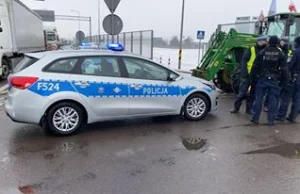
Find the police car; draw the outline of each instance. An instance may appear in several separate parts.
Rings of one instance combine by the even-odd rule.
[[[144,116],[184,115],[188,119],[194,121],[201,120],[211,111],[217,109],[217,95],[216,88],[211,84],[203,80],[189,76],[185,76],[145,58],[124,52],[118,52],[122,49],[114,45],[107,50],[54,51],[50,52],[27,54],[14,70],[8,79],[9,85],[8,97],[5,101],[5,110],[8,116],[15,122],[39,124],[47,131],[60,135],[69,135],[77,132],[86,124],[102,121]]]

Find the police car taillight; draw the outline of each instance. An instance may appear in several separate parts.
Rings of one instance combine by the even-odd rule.
[[[35,83],[38,79],[37,77],[21,77],[15,76],[17,77],[11,77],[9,80],[9,82],[10,86],[11,86],[18,89],[26,89]]]

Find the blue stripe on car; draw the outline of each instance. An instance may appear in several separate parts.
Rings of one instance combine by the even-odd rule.
[[[86,82],[86,85],[79,85],[80,81],[74,81],[44,80],[40,80],[34,84],[27,89],[39,95],[44,96],[50,96],[58,92],[77,92],[85,96],[90,97],[108,97],[112,98],[121,97],[172,97],[185,96],[197,88],[190,86],[185,87],[175,86],[155,85],[147,84],[140,85],[138,84],[128,84],[100,82]]]

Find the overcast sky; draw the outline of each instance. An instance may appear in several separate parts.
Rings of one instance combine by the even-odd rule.
[[[186,0],[186,8],[184,32],[184,36],[190,36],[196,39],[196,30],[201,29],[206,30],[209,36],[216,28],[217,24],[234,22],[237,16],[258,16],[262,9],[266,16],[272,0]],[[175,35],[179,35],[180,28],[181,8],[182,0],[121,0],[121,1],[115,13],[123,19],[124,25],[123,31],[144,30],[153,29],[156,36],[160,36],[167,38]],[[82,16],[92,16],[92,22],[93,34],[96,35],[98,30],[98,7],[98,0],[45,0],[45,2],[40,2],[32,0],[20,0],[33,9],[43,9],[54,10],[57,15],[77,15],[70,9],[79,10]],[[62,37],[73,37],[78,27],[78,22],[70,21],[57,21],[56,25]],[[290,0],[278,0],[278,12],[287,12]],[[109,12],[103,0],[101,0],[101,24],[103,19]],[[82,29],[88,35],[88,23],[82,23]],[[296,5],[300,10],[300,0],[294,0]]]

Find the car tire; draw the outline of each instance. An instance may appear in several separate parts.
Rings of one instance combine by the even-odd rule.
[[[68,102],[63,102],[57,104],[50,108],[51,109],[47,112],[43,126],[46,132],[46,134],[53,134],[61,136],[66,136],[73,135],[79,132],[82,128],[84,124],[85,119],[84,116],[84,112],[81,107],[74,103]]]
[[[200,94],[194,94],[187,98],[187,99],[184,104],[183,109],[184,117],[189,120],[194,121],[198,121],[203,119],[208,114],[209,110],[209,100],[204,95]]]

